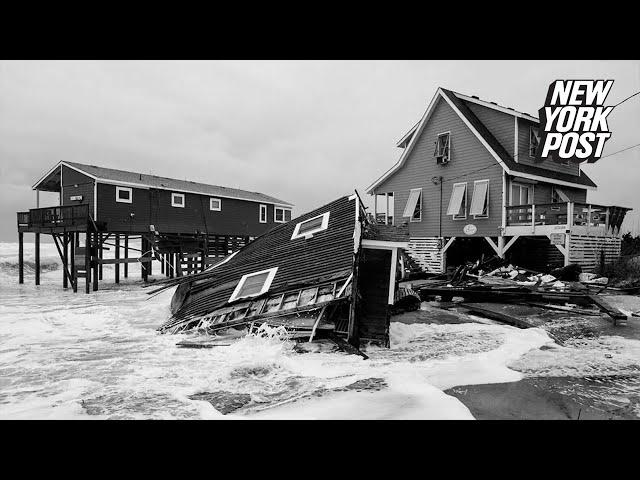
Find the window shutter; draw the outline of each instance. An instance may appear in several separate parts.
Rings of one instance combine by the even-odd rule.
[[[472,215],[483,215],[485,210],[485,206],[486,198],[488,190],[488,181],[479,181],[474,183],[474,189],[470,212],[468,212]]]
[[[449,204],[447,211],[447,215],[458,215],[460,211],[462,204],[463,198],[465,194],[466,190],[466,183],[462,184],[455,184],[453,188]]]
[[[421,193],[422,189],[412,189],[410,192],[409,198],[406,205],[404,210],[403,217],[412,217],[414,212]]]

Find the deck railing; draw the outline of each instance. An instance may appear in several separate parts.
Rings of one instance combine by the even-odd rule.
[[[560,203],[531,204],[506,207],[507,226],[528,226],[553,225],[565,225],[569,228],[574,226],[589,227],[615,228],[619,229],[625,214],[628,209],[623,207],[610,206],[573,202]]]
[[[17,219],[18,227],[26,228],[39,227],[37,228],[58,227],[70,227],[87,225],[89,221],[89,207],[86,203],[80,205],[62,206],[32,209],[27,212],[17,212]]]

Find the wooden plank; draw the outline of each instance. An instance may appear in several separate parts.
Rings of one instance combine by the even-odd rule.
[[[120,258],[120,236],[119,234],[115,234],[115,249],[114,256],[115,256],[114,260],[119,260]],[[114,267],[115,281],[116,284],[119,284],[120,280],[120,263],[116,262]],[[101,266],[102,268],[102,263]]]
[[[458,303],[457,305],[479,315],[495,320],[522,328],[529,328],[534,327],[534,325],[526,321],[516,317],[484,307],[481,307],[474,304]]]
[[[24,233],[20,231],[18,235],[19,239],[19,284],[24,284],[24,246],[23,248],[24,241]]]
[[[596,304],[603,311],[613,319],[613,323],[615,326],[618,322],[626,324],[627,316],[621,312],[617,309],[608,304],[602,297],[594,294],[595,295],[589,295],[589,297],[595,305]]]

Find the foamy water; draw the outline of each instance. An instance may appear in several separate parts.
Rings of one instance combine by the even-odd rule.
[[[391,323],[391,349],[368,347],[369,360],[339,352],[297,353],[281,331],[268,330],[259,335],[244,336],[242,332],[232,331],[221,345],[208,349],[185,349],[175,345],[187,335],[160,335],[155,330],[168,316],[172,289],[150,299],[140,284],[139,266],[132,264],[128,281],[115,287],[112,268],[105,267],[100,291],[87,295],[62,289],[55,246],[43,245],[42,261],[49,266],[39,287],[33,286],[33,273],[27,268],[24,285],[17,285],[16,244],[0,244],[0,418],[157,418],[161,419],[236,418],[428,418],[473,419],[465,405],[442,391],[457,385],[516,381],[526,374],[507,367],[552,341],[542,329],[522,330],[507,326],[476,323],[437,325]],[[530,355],[539,365],[547,360]],[[32,251],[27,247],[26,256],[29,260]]]

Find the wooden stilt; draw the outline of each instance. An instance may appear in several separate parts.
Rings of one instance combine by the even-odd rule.
[[[24,233],[20,231],[18,235],[19,239],[19,284],[24,284],[24,246],[23,248],[24,240]]]
[[[99,272],[98,253],[100,250],[100,243],[99,239],[101,235],[97,232],[94,232],[93,235],[94,242],[93,243],[95,247],[91,254],[92,258],[92,264],[93,272],[92,276],[93,280],[93,291],[98,291],[98,285],[100,277]]]
[[[40,285],[40,233],[35,233],[35,285]]]
[[[175,267],[174,266],[175,261],[174,258],[175,257],[174,253],[170,253],[168,254],[169,260],[169,278],[174,278]]]
[[[148,240],[147,241],[147,247],[144,251],[148,251],[147,256],[151,258],[153,258],[152,251],[151,253],[152,246],[152,242]],[[153,270],[152,265],[153,267],[153,262],[151,261],[146,264],[147,268],[148,266],[147,277],[153,274]]]
[[[62,236],[63,270],[63,288],[68,288],[68,277],[67,273],[68,269],[68,243],[69,237],[68,233],[64,232]]]
[[[360,341],[359,334],[358,315],[359,317],[359,284],[360,264],[361,251],[359,251],[354,254],[354,264],[352,282],[352,298],[350,304],[349,310],[348,335],[347,339],[348,343],[357,348],[359,348]]]
[[[89,294],[90,290],[91,274],[90,262],[91,242],[91,235],[88,229],[85,233],[85,260],[84,264],[85,274],[85,293]]]
[[[147,282],[150,271],[150,267],[151,263],[150,262],[141,263],[141,276],[144,282]],[[149,248],[148,242],[144,236],[141,236],[141,249],[143,253],[143,257],[149,256],[148,252]]]
[[[69,244],[70,246],[70,271],[72,278],[72,284],[73,292],[77,294],[77,274],[75,262],[75,257],[77,237],[80,235],[76,232],[71,232],[70,234],[71,236]]]
[[[160,254],[160,273],[163,274],[165,273],[164,256],[164,254]]]
[[[119,234],[115,234],[115,250],[114,254],[116,260],[120,258],[120,236]],[[119,263],[115,263],[114,267],[115,273],[115,283],[119,285],[120,279],[120,267]]]
[[[128,244],[129,237],[126,233],[124,236],[124,258],[127,259],[129,255],[128,254],[129,249]],[[124,263],[124,278],[128,278],[128,263]]]
[[[104,240],[103,234],[101,233],[97,234],[98,243],[97,241],[97,257],[100,259],[104,258],[103,257],[103,252],[102,248]],[[99,263],[98,268],[98,279],[101,280],[103,279],[103,265]]]

